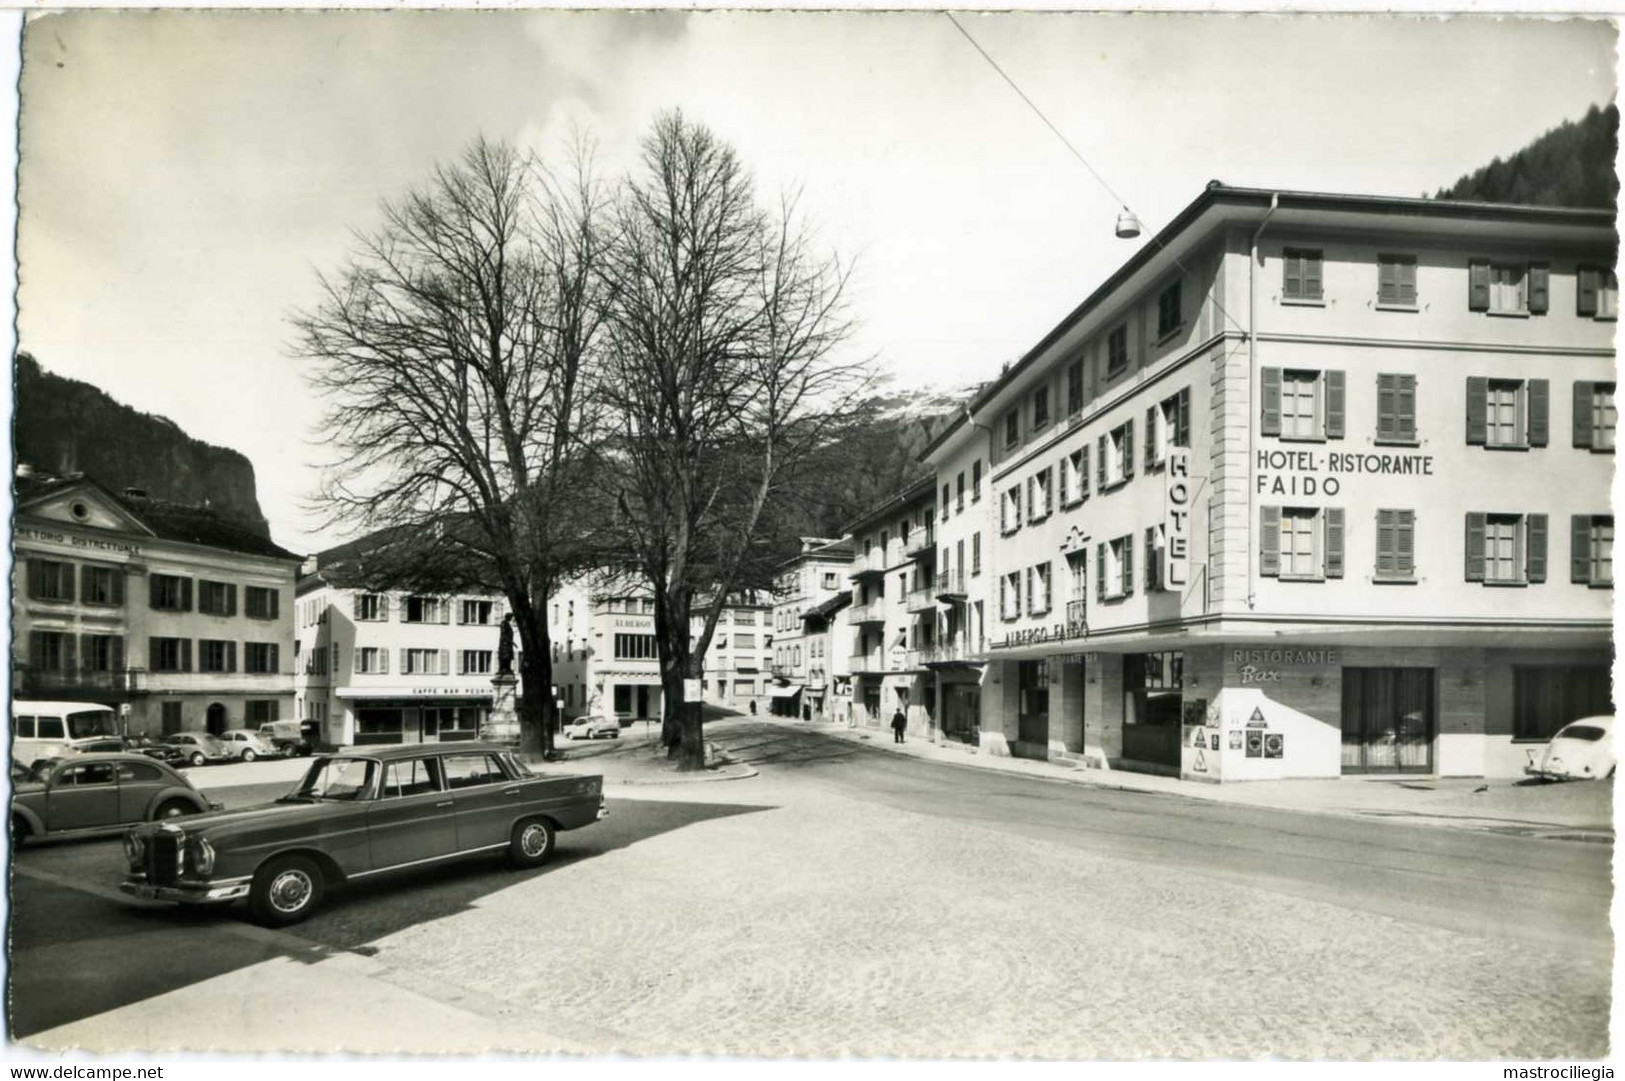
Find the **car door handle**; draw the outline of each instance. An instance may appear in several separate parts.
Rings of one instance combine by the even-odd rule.
[[[446,800],[435,803],[435,808],[444,808],[451,807],[455,804],[453,800]]]
[[[509,796],[517,796],[521,794],[521,790],[517,787],[502,789],[504,795]]]

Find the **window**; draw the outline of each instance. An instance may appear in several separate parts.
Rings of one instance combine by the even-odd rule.
[[[1099,438],[1097,442],[1097,489],[1103,492],[1127,482],[1134,474],[1133,439],[1133,420],[1125,422]]]
[[[614,638],[614,659],[637,659],[641,660],[656,659],[658,655],[655,635],[649,634],[633,634],[617,633]]]
[[[1610,269],[1583,266],[1578,269],[1577,304],[1577,314],[1602,319],[1616,319],[1618,315],[1618,286],[1616,274]]]
[[[149,667],[156,672],[188,672],[192,670],[191,639],[167,637],[154,637],[149,640]]]
[[[192,606],[192,580],[188,578],[164,574],[150,574],[149,579],[149,606],[157,610],[190,611]]]
[[[950,486],[947,484],[943,484],[941,494],[941,519],[947,522],[950,512]],[[906,532],[903,540],[906,542]]]
[[[386,767],[380,798],[387,799],[401,798],[438,792],[441,788],[440,779],[440,760],[430,757],[389,763]]]
[[[1341,439],[1344,435],[1346,373],[1340,370],[1316,370],[1265,368],[1261,370],[1262,393],[1261,433],[1289,440]]]
[[[388,596],[383,594],[357,594],[354,598],[353,615],[356,620],[370,622],[387,620],[389,616]],[[555,623],[557,620],[557,605],[555,605]]]
[[[1032,429],[1036,431],[1047,427],[1050,422],[1049,386],[1039,386],[1032,394]]]
[[[1160,466],[1166,459],[1168,446],[1185,447],[1190,446],[1189,417],[1190,413],[1189,388],[1184,388],[1174,395],[1149,408],[1146,415],[1146,466],[1147,470]]]
[[[1128,331],[1126,323],[1118,326],[1109,332],[1107,338],[1107,361],[1106,378],[1111,379],[1124,373],[1128,366]]]
[[[245,612],[249,618],[263,620],[273,620],[278,618],[280,595],[278,589],[248,585],[245,589]]]
[[[1500,263],[1476,260],[1469,263],[1469,309],[1503,315],[1545,314],[1547,310],[1549,272],[1546,266],[1538,264]]]
[[[1544,447],[1548,441],[1549,386],[1546,379],[1510,380],[1468,377],[1466,393],[1466,442],[1470,445],[1506,448]]]
[[[81,598],[84,604],[94,605],[121,606],[124,602],[124,571],[118,568],[90,565],[83,565],[81,572]]]
[[[1465,580],[1504,585],[1517,585],[1544,582],[1546,577],[1546,516],[1542,514],[1520,515],[1516,514],[1470,513],[1466,516]]]
[[[253,674],[275,674],[279,672],[279,643],[251,643],[244,643],[244,671]],[[321,655],[319,650],[312,655]]]
[[[224,616],[232,616],[236,614],[236,587],[231,584],[199,579],[197,585],[198,612],[205,614]]]
[[[736,651],[745,650],[754,650],[756,647],[756,637],[754,633],[749,633],[735,632],[734,637],[734,648]]]
[[[493,602],[488,600],[474,600],[466,599],[461,601],[459,622],[463,624],[488,625],[493,622],[494,608]]]
[[[1512,734],[1514,740],[1547,740],[1565,725],[1584,717],[1615,713],[1610,692],[1610,671],[1608,665],[1576,665],[1572,666],[1513,666],[1513,719]]]
[[[1573,446],[1608,452],[1614,451],[1617,422],[1614,383],[1575,381],[1573,393]]]
[[[982,465],[979,459],[973,460],[972,477],[972,502],[976,502],[980,500],[980,485],[982,473]]]
[[[956,496],[955,509],[956,513],[963,511],[965,506],[966,478],[964,472],[962,471],[958,473],[956,480]]]
[[[448,675],[449,661],[449,652],[437,649],[408,648],[400,650],[401,675]]]
[[[981,550],[980,531],[973,533],[972,540],[972,555],[971,572],[972,576],[980,575],[981,569]]]
[[[1377,419],[1376,442],[1414,445],[1417,441],[1415,376],[1407,373],[1379,373],[1377,377]]]
[[[1120,599],[1133,593],[1133,537],[1127,535],[1096,545],[1096,584],[1098,598],[1103,601]]]
[[[29,595],[33,600],[74,601],[75,565],[71,563],[34,559],[28,561]]]
[[[124,640],[122,636],[114,635],[83,635],[81,641],[81,665],[86,671],[101,672],[112,672],[122,670],[124,666],[123,654],[124,650]]]
[[[1070,453],[1061,463],[1061,487],[1060,498],[1062,507],[1072,506],[1082,502],[1089,495],[1089,447],[1085,445]]]
[[[1050,610],[1052,598],[1051,593],[1051,568],[1047,562],[1027,568],[1027,603],[1029,615],[1036,616],[1044,615]]]
[[[489,650],[461,650],[460,655],[460,673],[467,675],[474,675],[491,674],[493,670],[493,653]]]
[[[1002,620],[1012,620],[1018,618],[1021,613],[1021,588],[1022,580],[1020,571],[1013,571],[1002,576],[1000,580],[1000,610]]]
[[[1066,377],[1067,410],[1069,417],[1081,412],[1083,404],[1084,389],[1083,384],[1083,362],[1079,360],[1074,362],[1068,367]]]
[[[273,700],[245,700],[245,724],[251,727],[276,721],[279,715],[278,702]]]
[[[1001,504],[1001,530],[1005,535],[1020,529],[1022,508],[1021,501],[1021,486],[1018,485],[1007,490]]]
[[[1005,416],[1005,449],[1015,448],[1020,439],[1020,419],[1018,410],[1012,409]]]
[[[161,729],[163,736],[181,732],[183,725],[182,703],[174,701],[160,703]]]
[[[1572,582],[1599,586],[1612,586],[1612,552],[1614,523],[1611,515],[1592,516],[1576,515],[1571,517],[1571,548]]]
[[[386,674],[388,670],[388,649],[376,647],[356,647],[353,651],[353,667],[356,674]]]
[[[1376,580],[1414,582],[1415,576],[1414,511],[1406,509],[1379,509],[1376,513],[1376,554],[1374,576]]]
[[[1156,526],[1150,526],[1145,529],[1144,552],[1144,585],[1147,593],[1161,589],[1161,560],[1159,556],[1160,546],[1159,539],[1160,529]]]
[[[494,755],[484,755],[461,754],[444,756],[444,771],[446,787],[451,790],[501,783],[507,779]]]
[[[1048,517],[1052,510],[1053,480],[1053,471],[1051,467],[1046,467],[1037,471],[1029,480],[1028,516],[1031,522],[1036,522]]]
[[[1175,280],[1158,295],[1157,335],[1160,340],[1174,333],[1182,326],[1181,289],[1181,281]]]
[[[42,631],[30,631],[30,666],[36,670],[55,671],[71,671],[77,667],[76,647],[77,643],[75,636],[64,632]]]
[[[448,607],[444,598],[429,596],[408,596],[405,600],[405,608],[404,623],[438,623],[443,624],[448,622]]]
[[[1322,299],[1322,253],[1317,250],[1286,248],[1283,254],[1283,299],[1298,301],[1318,301]]]
[[[1417,303],[1416,274],[1416,261],[1415,256],[1379,254],[1377,258],[1378,270],[1378,307],[1416,308]]]
[[[207,673],[228,673],[236,671],[236,643],[232,641],[199,639],[198,644],[199,671]]]
[[[1340,508],[1267,507],[1260,507],[1260,572],[1262,576],[1301,580],[1317,580],[1343,577],[1344,549],[1344,511]]]

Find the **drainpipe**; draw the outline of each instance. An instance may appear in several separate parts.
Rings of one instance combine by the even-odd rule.
[[[1243,473],[1251,472],[1255,466],[1257,429],[1260,419],[1258,405],[1260,393],[1256,351],[1257,301],[1256,283],[1258,242],[1270,219],[1278,207],[1279,192],[1272,193],[1269,209],[1252,236],[1249,248],[1249,322],[1248,329],[1249,389],[1252,396],[1249,407],[1252,414],[1248,424],[1248,468]],[[1254,533],[1256,520],[1255,485],[1247,481],[1248,494],[1246,534],[1248,538],[1246,553],[1247,577],[1247,592],[1246,599],[1249,609],[1253,608],[1255,577],[1254,561],[1256,546],[1253,542],[1257,539]]]

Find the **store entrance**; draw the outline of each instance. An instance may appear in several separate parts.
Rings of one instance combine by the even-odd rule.
[[[1347,668],[1342,668],[1342,773],[1388,772],[1399,773],[1431,773],[1435,730],[1435,674],[1432,668]]]
[[[1124,710],[1122,745],[1123,768],[1159,773],[1178,773],[1181,763],[1183,654],[1178,652],[1124,655]]]

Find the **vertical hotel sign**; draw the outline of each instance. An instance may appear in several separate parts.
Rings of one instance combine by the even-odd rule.
[[[1165,476],[1165,519],[1163,527],[1164,541],[1162,548],[1162,581],[1165,589],[1176,590],[1188,583],[1191,488],[1189,472],[1189,448],[1171,446],[1167,450]]]

